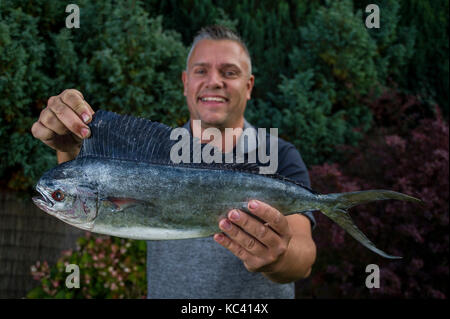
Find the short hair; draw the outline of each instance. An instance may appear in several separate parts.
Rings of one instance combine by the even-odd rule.
[[[210,26],[203,27],[197,34],[194,38],[193,42],[190,49],[186,62],[186,71],[188,67],[188,62],[193,51],[195,47],[199,41],[207,39],[212,40],[230,40],[236,42],[241,45],[248,57],[250,62],[249,67],[249,74],[251,75],[252,66],[251,63],[251,58],[247,47],[241,38],[237,33],[226,27],[221,25],[208,25]]]

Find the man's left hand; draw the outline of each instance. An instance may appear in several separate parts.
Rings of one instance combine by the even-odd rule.
[[[248,214],[236,209],[229,212],[228,219],[222,219],[219,223],[219,227],[227,235],[221,234],[216,234],[213,239],[229,250],[236,256],[242,260],[246,268],[251,272],[275,272],[280,271],[279,267],[292,239],[292,233],[287,218],[276,209],[260,201],[251,200],[248,205],[249,211],[264,222],[260,221]]]

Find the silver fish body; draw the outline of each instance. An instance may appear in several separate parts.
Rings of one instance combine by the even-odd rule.
[[[286,215],[298,212],[319,209],[327,200],[326,196],[315,195],[305,188],[286,180],[271,178],[261,175],[238,171],[151,164],[124,160],[108,160],[92,158],[87,158],[80,160],[75,160],[61,165],[44,175],[39,183],[44,185],[49,182],[55,185],[59,183],[61,189],[63,184],[68,193],[70,188],[75,193],[71,196],[77,196],[77,184],[91,189],[91,196],[84,196],[85,206],[88,201],[97,210],[90,215],[94,218],[74,220],[74,226],[95,232],[127,238],[151,240],[191,238],[208,236],[219,232],[218,223],[233,208],[244,209],[250,199],[258,199],[271,205]],[[121,201],[126,203],[121,206],[114,204]]]
[[[97,233],[142,240],[162,240],[204,237],[220,232],[218,222],[231,210],[237,208],[245,211],[249,200],[256,199],[269,204],[285,215],[319,210],[342,227],[353,237],[371,250],[387,258],[400,258],[383,253],[354,224],[346,210],[353,206],[377,200],[392,199],[420,202],[417,198],[387,190],[374,190],[326,195],[318,194],[295,182],[277,175],[261,175],[251,170],[245,165],[214,165],[202,164],[194,165],[172,164],[167,160],[170,146],[165,139],[169,136],[170,130],[160,124],[130,117],[124,117],[110,112],[98,111],[91,126],[93,138],[84,141],[82,150],[76,159],[59,165],[45,173],[35,187],[42,196],[33,198],[36,205],[50,214],[76,227]]]

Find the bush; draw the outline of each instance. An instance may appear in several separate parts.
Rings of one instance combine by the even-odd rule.
[[[294,48],[289,56],[290,60],[290,74],[280,76],[282,81],[278,88],[278,94],[273,94],[270,107],[278,110],[273,112],[279,116],[272,116],[272,126],[280,128],[280,135],[294,144],[301,152],[308,165],[338,160],[341,156],[336,150],[336,145],[355,144],[361,137],[361,133],[367,131],[371,124],[370,111],[360,100],[373,88],[377,86],[377,71],[375,67],[376,45],[362,22],[361,11],[355,13],[351,1],[337,1],[316,10],[306,26],[300,28],[298,35],[301,44]],[[249,118],[257,120],[262,107],[248,109]]]
[[[448,39],[449,35],[449,2],[444,0],[429,1],[413,0],[402,0],[400,12],[401,18],[399,25],[410,30],[414,28],[418,30],[416,37],[414,53],[401,77],[397,77],[396,82],[400,83],[402,87],[416,94],[420,94],[420,98],[426,102],[432,104],[436,103],[442,107],[444,116],[448,121],[449,113],[449,43]]]
[[[43,171],[57,163],[50,150],[32,137],[29,131],[36,115],[39,114],[39,105],[43,104],[44,96],[43,92],[47,91],[52,83],[43,70],[45,47],[38,32],[38,19],[23,12],[19,9],[4,10],[0,4],[0,139],[0,155],[1,159],[0,166],[1,186],[16,190],[22,190],[31,184],[39,175]]]
[[[145,298],[147,293],[146,272],[146,242],[129,240],[113,237],[100,236],[87,233],[85,237],[78,238],[77,249],[65,251],[62,256],[55,265],[50,267],[46,261],[39,261],[31,267],[33,277],[40,282],[38,286],[27,294],[27,298],[64,298],[68,299],[91,298]],[[66,267],[70,263],[78,266],[80,270],[80,288],[66,288],[66,278],[71,273],[66,273]]]
[[[317,213],[319,227],[315,231],[314,236],[318,245],[318,257],[312,277],[313,290],[303,293],[323,297],[369,297],[447,298],[448,294],[449,210],[449,168],[448,164],[449,144],[448,125],[437,110],[435,117],[423,119],[408,130],[404,130],[405,126],[398,128],[388,126],[375,129],[358,148],[347,147],[346,151],[349,155],[346,160],[340,164],[326,164],[313,167],[310,172],[313,188],[323,193],[352,191],[367,189],[391,189],[420,198],[425,202],[424,206],[395,201],[373,203],[356,207],[351,212],[357,226],[381,249],[391,254],[403,256],[403,260],[395,261],[385,260],[369,251],[344,233],[342,229],[322,215]],[[379,289],[367,289],[364,284],[366,275],[365,266],[372,263],[379,264],[381,281]],[[399,95],[395,94],[387,94],[393,103],[373,103],[377,114],[388,114],[397,104]],[[407,111],[421,109],[418,103],[411,103],[403,108]],[[395,116],[387,117],[387,122],[396,125]],[[414,98],[404,98],[405,101],[418,100]]]
[[[171,125],[182,125],[188,118],[188,112],[185,106],[180,77],[185,61],[186,51],[177,32],[163,30],[161,17],[151,17],[143,10],[140,2],[132,1],[117,2],[113,1],[91,2],[79,1],[81,25],[79,29],[66,29],[64,23],[66,16],[64,3],[39,0],[32,2],[5,0],[0,3],[0,155],[2,159],[0,166],[1,186],[16,190],[29,189],[43,172],[56,164],[55,152],[31,136],[30,130],[50,96],[56,95],[68,88],[78,88],[94,109],[102,108],[122,113],[134,114]]]

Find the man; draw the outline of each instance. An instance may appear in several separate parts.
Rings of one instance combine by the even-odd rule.
[[[315,260],[316,248],[311,235],[311,229],[315,222],[312,214],[283,216],[280,212],[267,204],[256,200],[250,200],[247,206],[252,215],[240,210],[229,211],[228,218],[220,220],[219,226],[223,233],[215,234],[213,238],[204,238],[175,241],[148,241],[148,297],[153,298],[294,298],[294,281],[308,276]],[[204,143],[201,132],[213,126],[221,131],[223,139],[216,146],[224,153],[233,151],[240,141],[227,138],[228,128],[247,128],[251,126],[244,120],[244,112],[254,84],[254,77],[251,73],[251,60],[246,46],[236,34],[222,26],[211,26],[201,30],[195,39],[188,57],[186,70],[181,74],[191,121],[184,126]],[[38,121],[32,127],[33,135],[57,151],[58,162],[63,162],[74,158],[79,152],[82,140],[90,135],[88,125],[94,112],[81,93],[75,90],[66,90],[59,95],[50,98]],[[278,139],[278,173],[309,186],[308,174],[300,155],[291,144]],[[192,126],[193,120],[200,120],[201,126],[197,132]]]

